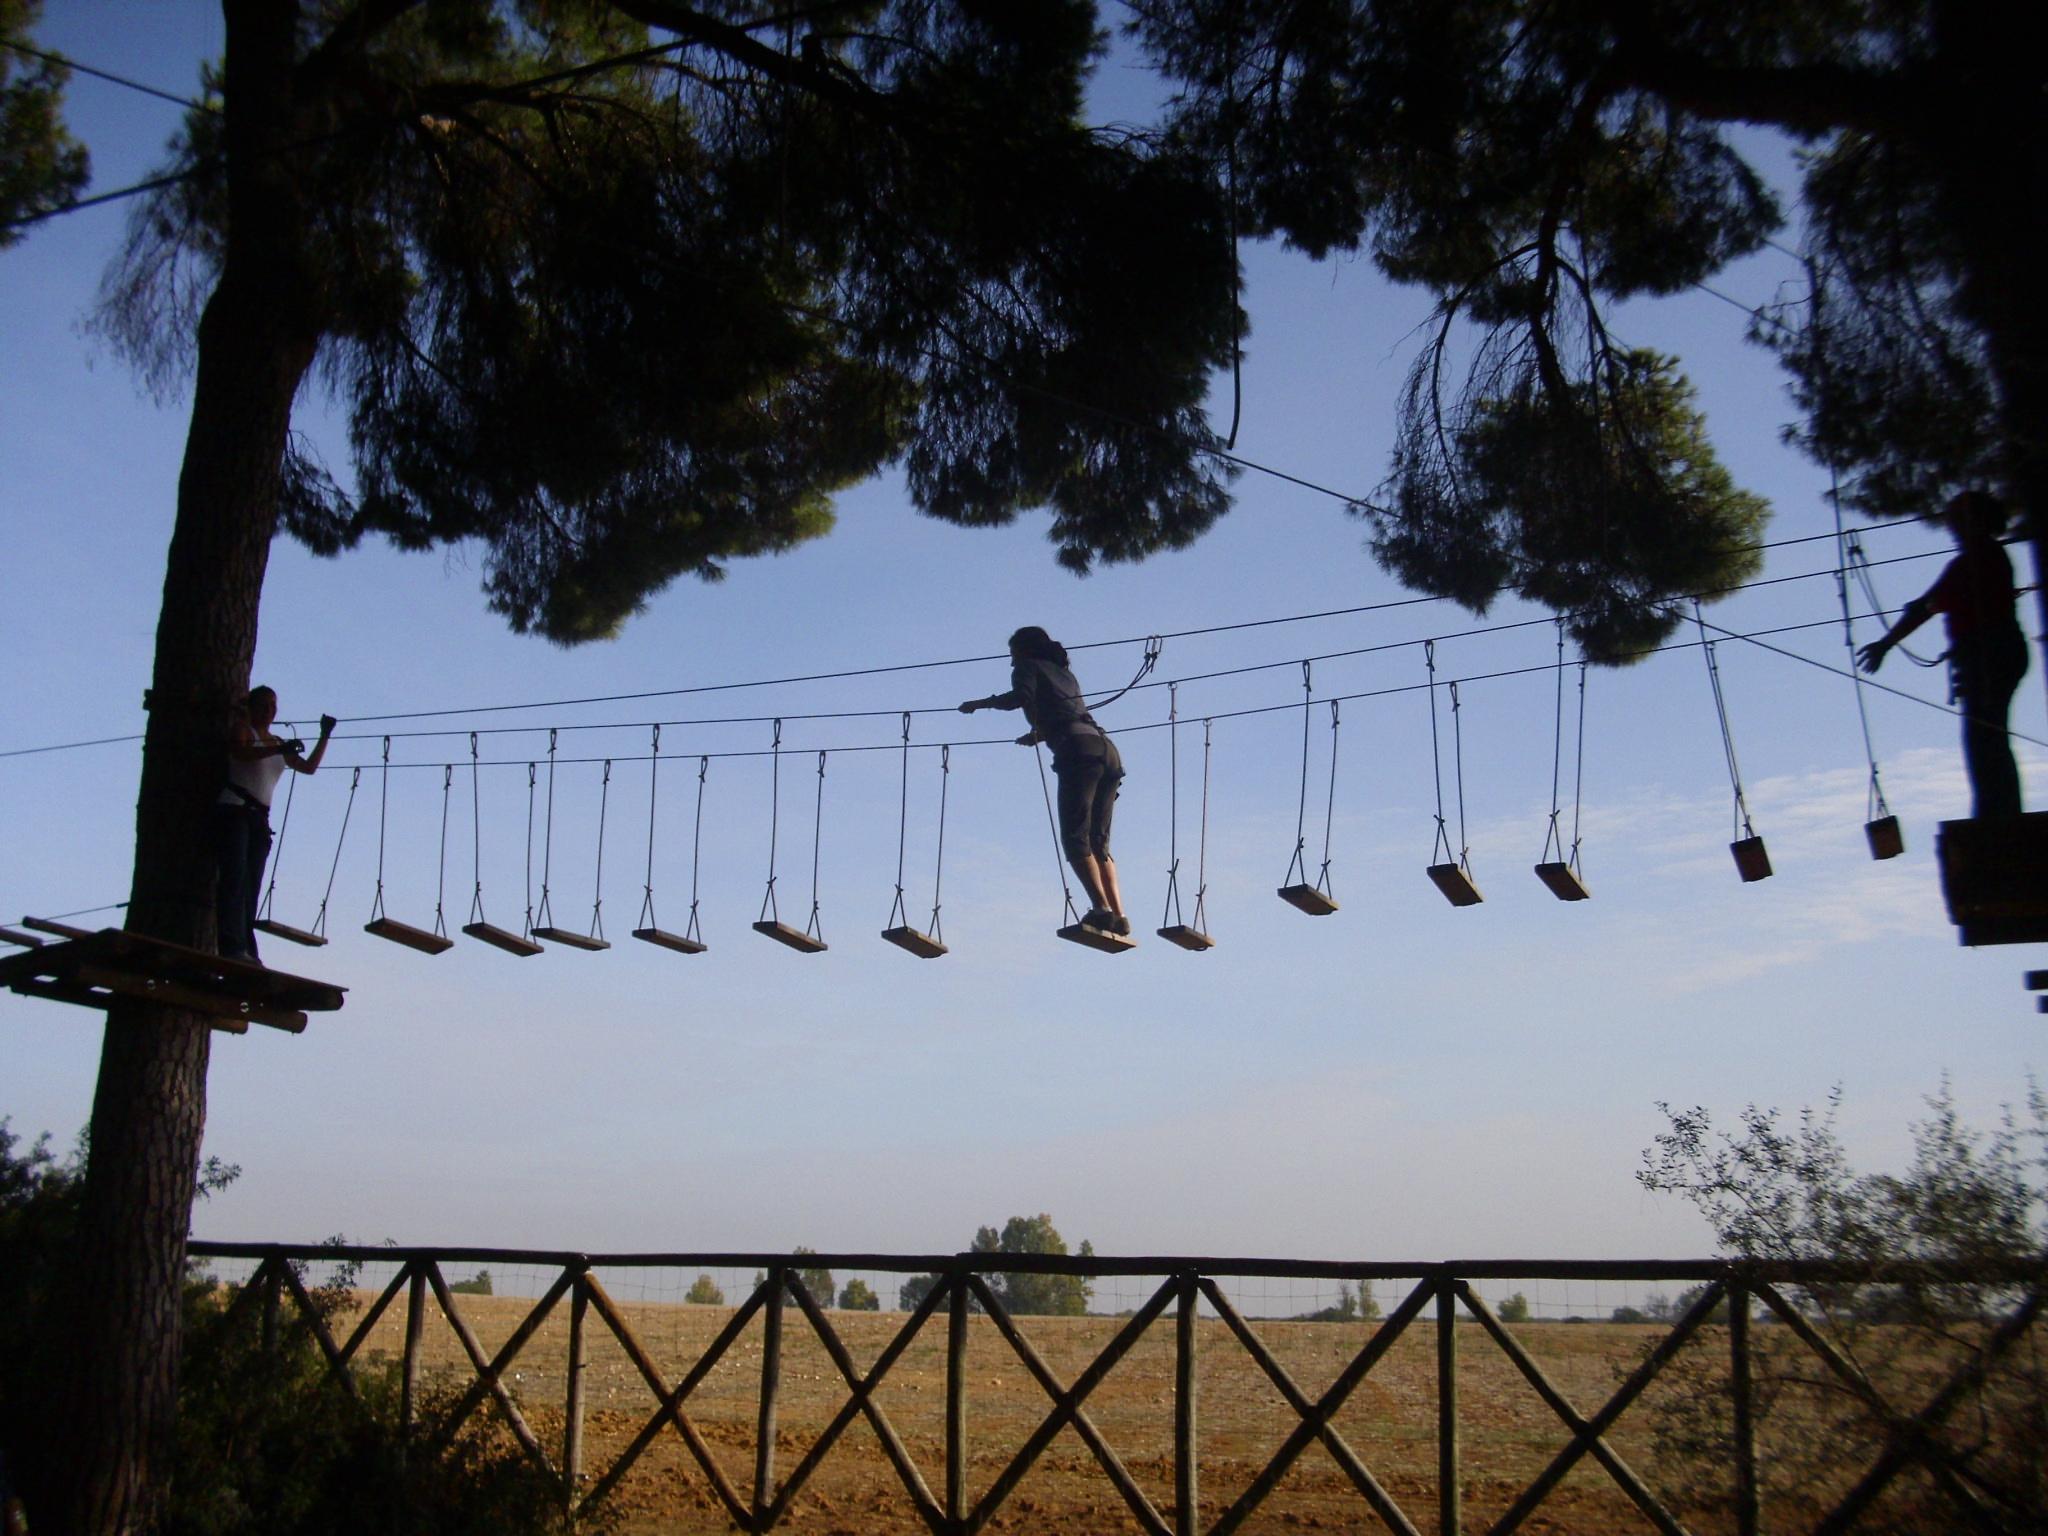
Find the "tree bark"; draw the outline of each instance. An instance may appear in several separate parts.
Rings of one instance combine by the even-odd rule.
[[[138,804],[128,929],[204,950],[216,945],[210,809],[223,778],[230,707],[247,689],[292,403],[317,346],[289,162],[297,7],[268,0],[227,0],[226,102],[230,231],[219,280],[200,321],[194,399],[161,604]],[[31,1472],[35,1528],[62,1536],[122,1536],[149,1531],[162,1513],[176,1398],[182,1280],[204,1128],[211,1033],[203,1016],[127,999],[110,1008],[95,1095],[81,1224],[62,1320],[69,1365],[54,1388],[49,1439]]]

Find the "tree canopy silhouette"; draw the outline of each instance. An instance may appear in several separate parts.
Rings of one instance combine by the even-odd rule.
[[[1781,129],[1805,145],[1801,206],[1822,297],[1781,309],[1760,332],[1793,369],[1807,447],[1844,474],[1848,501],[1876,513],[1926,513],[1962,483],[2001,478],[2032,513],[2037,547],[2044,508],[2043,287],[2036,274],[2047,119],[2038,22],[1947,0],[1878,5],[1859,0],[1565,0],[1136,0],[1134,31],[1183,91],[1172,116],[1178,135],[1229,167],[1239,225],[1314,253],[1367,249],[1385,273],[1433,292],[1437,319],[1404,395],[1384,507],[1363,507],[1377,549],[1406,581],[1479,607],[1496,584],[1577,613],[1577,637],[1596,654],[1624,653],[1675,622],[1639,600],[1727,586],[1755,568],[1741,549],[1764,512],[1715,462],[1685,384],[1668,362],[1616,340],[1607,315],[1617,301],[1677,293],[1763,245],[1784,219],[1737,124]]]
[[[267,554],[279,530],[329,554],[376,535],[410,548],[474,540],[490,601],[514,626],[569,643],[606,634],[668,582],[822,534],[837,491],[896,461],[921,508],[962,524],[1001,524],[1043,505],[1060,560],[1076,568],[1188,542],[1228,501],[1200,401],[1237,328],[1224,209],[1204,164],[1080,122],[1083,82],[1100,45],[1092,0],[851,0],[792,9],[718,0],[224,0],[226,51],[172,145],[167,185],[139,207],[108,285],[103,328],[159,388],[191,387],[191,416],[156,641],[128,927],[205,951],[217,941],[203,807],[216,795],[231,707],[247,688]],[[204,1115],[209,1033],[201,1015],[129,998],[109,1006],[71,1305],[71,1359],[33,1466],[38,1520],[80,1536],[147,1528],[161,1505],[164,1445],[175,1396],[178,1289]],[[291,425],[306,381],[328,389],[348,424],[349,466],[322,465]]]
[[[66,205],[89,180],[89,154],[65,129],[61,114],[62,94],[70,72],[61,65],[29,51],[28,36],[41,16],[41,0],[0,0],[0,250],[22,239],[21,223]]]

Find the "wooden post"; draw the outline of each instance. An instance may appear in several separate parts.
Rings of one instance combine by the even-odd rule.
[[[419,1369],[427,1290],[427,1278],[423,1266],[413,1265],[410,1269],[401,1380],[401,1428],[405,1439],[409,1440],[417,1425]]]
[[[282,1281],[281,1269],[286,1260],[273,1255],[262,1267],[263,1302],[261,1341],[263,1353],[267,1356],[274,1356],[279,1348]]]
[[[1196,1274],[1182,1275],[1176,1322],[1175,1441],[1175,1536],[1196,1536],[1200,1528],[1198,1470],[1199,1447],[1197,1441],[1197,1306],[1199,1294]]]
[[[565,1509],[572,1522],[577,1508],[582,1477],[586,1357],[585,1318],[589,1303],[589,1293],[584,1275],[578,1273],[571,1294],[568,1348],[566,1365],[565,1414],[562,1469]]]
[[[1439,1278],[1437,1290],[1437,1322],[1439,1497],[1439,1530],[1442,1536],[1459,1536],[1462,1526],[1457,1388],[1456,1298],[1455,1281],[1447,1274]]]
[[[760,1530],[774,1493],[774,1468],[781,1334],[787,1271],[778,1266],[769,1270],[766,1283],[770,1291],[765,1304],[753,1504],[756,1530]]]
[[[948,1320],[946,1381],[946,1480],[945,1511],[949,1529],[957,1533],[965,1529],[966,1499],[965,1479],[966,1457],[966,1360],[969,1314],[969,1290],[963,1280],[956,1276],[952,1282]]]
[[[1744,1283],[1731,1282],[1728,1294],[1736,1490],[1736,1515],[1738,1536],[1757,1536],[1760,1516],[1755,1443],[1754,1438],[1752,1364],[1750,1349],[1750,1290]]]

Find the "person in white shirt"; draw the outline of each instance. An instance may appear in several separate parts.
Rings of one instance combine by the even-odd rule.
[[[309,754],[297,739],[280,738],[271,729],[277,717],[277,696],[270,687],[257,686],[236,710],[229,738],[226,782],[213,808],[218,874],[216,904],[219,955],[260,964],[253,931],[263,870],[273,843],[268,814],[276,785],[287,768],[310,775],[318,770],[337,722],[334,716],[321,716],[319,739]]]

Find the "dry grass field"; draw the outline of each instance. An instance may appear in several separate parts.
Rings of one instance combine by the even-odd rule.
[[[1486,1531],[1570,1438],[1569,1431],[1478,1325],[1459,1326],[1458,1406],[1465,1530]],[[1426,1313],[1390,1350],[1336,1416],[1335,1427],[1419,1530],[1438,1528],[1435,1325]],[[1299,1421],[1282,1396],[1219,1319],[1198,1322],[1199,1501],[1204,1528],[1236,1500]],[[1174,1329],[1170,1310],[1111,1372],[1085,1404],[1088,1417],[1156,1507],[1172,1518]],[[1727,1332],[1709,1327],[1612,1430],[1608,1443],[1699,1533],[1733,1529],[1726,1500],[1698,1490],[1699,1466],[1660,1465],[1655,1426],[1673,1421],[1726,1380]],[[905,1534],[925,1529],[875,1434],[858,1418],[800,1490],[780,1528],[817,1536]],[[969,1506],[990,1487],[1048,1412],[1049,1399],[987,1317],[970,1320],[967,1362]],[[1062,1431],[990,1523],[996,1530],[1058,1533],[1122,1532],[1140,1527],[1072,1427]],[[610,1513],[627,1535],[729,1531],[724,1510],[678,1434],[666,1428],[610,1497]],[[1577,1411],[1592,1415],[1664,1332],[1658,1325],[1533,1323],[1513,1332]],[[757,1315],[684,1405],[742,1498],[752,1489],[763,1328]],[[874,1396],[935,1495],[944,1496],[945,1318],[929,1321]],[[585,1485],[595,1484],[653,1414],[656,1399],[594,1310],[586,1323]],[[795,1306],[785,1312],[775,1466],[778,1481],[792,1473],[848,1396],[842,1377]],[[1249,1531],[1370,1531],[1384,1528],[1325,1449],[1313,1443],[1243,1529]],[[560,1464],[569,1306],[562,1302],[525,1347],[505,1378],[522,1412]],[[1523,1528],[1603,1535],[1654,1529],[1602,1467],[1585,1457]],[[1252,1327],[1307,1396],[1320,1394],[1366,1343],[1373,1324],[1257,1320]],[[732,1307],[620,1303],[627,1324],[670,1383],[680,1379],[734,1314]],[[1123,1324],[1111,1317],[1021,1318],[1018,1324],[1060,1382],[1078,1378]],[[462,1295],[456,1303],[489,1355],[534,1308],[528,1298]],[[832,1312],[829,1320],[863,1371],[906,1323],[905,1314]],[[459,1341],[431,1303],[422,1344],[425,1379],[459,1387],[474,1378]],[[404,1345],[402,1298],[364,1341],[364,1361],[397,1361]],[[1804,1485],[1766,1502],[1767,1528],[1800,1529],[1820,1488]],[[1853,1479],[1864,1459],[1848,1446],[1837,1459],[1843,1480]]]

